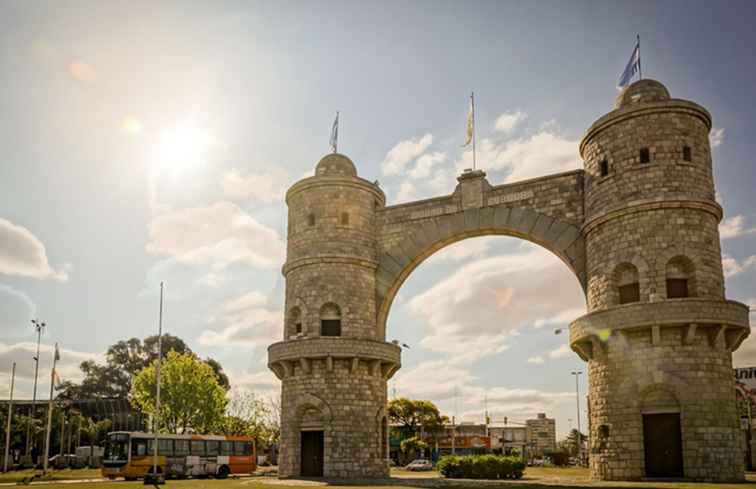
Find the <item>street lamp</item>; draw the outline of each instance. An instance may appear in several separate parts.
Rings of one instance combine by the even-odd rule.
[[[33,387],[33,392],[31,422],[27,424],[26,447],[26,455],[29,456],[32,447],[31,434],[32,424],[36,414],[36,399],[38,375],[39,358],[39,354],[41,335],[47,324],[37,319],[32,319],[31,322],[37,334],[36,354],[33,358],[35,362],[35,371]],[[36,465],[36,460],[32,462]]]
[[[577,420],[577,427],[578,435],[577,433],[578,453],[578,458],[582,461],[582,436],[580,422],[580,408],[579,385],[578,380],[580,375],[582,374],[582,371],[572,371],[571,374],[575,376],[576,394]]]

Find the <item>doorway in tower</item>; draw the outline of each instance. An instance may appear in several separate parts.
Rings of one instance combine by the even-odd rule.
[[[643,414],[643,426],[645,459],[646,477],[652,478],[683,477],[682,445],[681,436],[680,417],[679,413],[661,413],[657,414]]]
[[[301,475],[305,477],[323,477],[324,448],[324,432],[321,430],[309,430],[307,431],[301,431]]]

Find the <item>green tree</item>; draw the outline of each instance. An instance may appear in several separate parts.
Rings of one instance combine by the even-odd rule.
[[[227,402],[224,388],[219,383],[212,368],[205,362],[199,359],[192,353],[180,354],[170,350],[161,367],[161,392],[160,427],[162,432],[184,433],[190,430],[199,433],[210,433],[222,430],[223,417]],[[156,414],[156,361],[137,373],[133,383],[130,394],[131,403],[145,414],[152,415]]]
[[[433,402],[425,400],[413,400],[405,398],[398,398],[390,401],[388,407],[388,413],[389,421],[395,425],[399,425],[399,430],[404,438],[420,435],[431,434],[436,435],[443,431],[444,424],[448,423],[448,418],[441,415],[439,410]]]
[[[132,383],[139,372],[154,362],[157,358],[157,350],[158,336],[154,335],[141,340],[134,338],[119,341],[108,348],[105,357],[105,364],[99,364],[91,360],[80,363],[80,369],[84,374],[84,378],[80,384],[69,381],[63,382],[59,388],[60,392],[59,398],[68,400],[102,398],[115,398],[126,399],[131,391]],[[181,338],[165,333],[162,337],[162,355],[164,359],[170,351],[180,354],[189,354],[198,358]],[[218,382],[227,391],[231,385],[219,362],[210,357],[203,361],[210,366]]]
[[[404,463],[408,463],[410,462],[425,452],[428,448],[428,444],[418,437],[415,436],[402,440],[400,444],[400,449],[404,457]]]

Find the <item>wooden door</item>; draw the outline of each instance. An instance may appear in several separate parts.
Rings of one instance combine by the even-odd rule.
[[[680,417],[679,413],[666,413],[662,414],[643,414],[644,445],[646,477],[683,477],[682,445],[681,438]]]
[[[324,443],[323,431],[301,431],[301,475],[307,477],[323,477]]]

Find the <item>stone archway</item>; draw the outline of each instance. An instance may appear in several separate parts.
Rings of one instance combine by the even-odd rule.
[[[558,256],[576,276],[584,291],[586,290],[585,243],[577,222],[556,211],[553,206],[532,203],[537,192],[556,193],[555,189],[559,189],[559,198],[568,201],[582,198],[577,180],[581,177],[577,171],[515,184],[492,187],[487,181],[483,170],[460,175],[458,187],[450,197],[391,207],[384,209],[384,225],[376,272],[376,302],[378,306],[377,325],[380,335],[385,336],[387,318],[394,298],[405,279],[426,259],[438,250],[458,241],[478,236],[497,235],[516,237],[538,244]],[[518,198],[530,203],[521,207],[511,206]],[[398,233],[400,240],[393,239]]]
[[[300,475],[296,457],[299,406],[312,405],[315,415],[323,412],[313,397],[327,400],[333,408],[325,451],[325,477],[372,478],[388,476],[388,462],[379,450],[384,432],[375,415],[387,404],[387,380],[401,367],[401,348],[385,339],[386,319],[396,293],[412,270],[439,248],[468,237],[496,234],[518,237],[539,244],[561,258],[574,273],[586,295],[588,313],[570,323],[570,348],[587,364],[590,439],[601,441],[591,446],[590,463],[593,478],[616,480],[640,479],[649,475],[644,467],[643,422],[644,410],[655,403],[668,411],[672,399],[660,395],[641,406],[637,397],[645,386],[659,384],[660,392],[678,393],[683,477],[723,481],[744,479],[732,373],[732,353],[750,333],[748,306],[725,299],[719,232],[722,210],[715,200],[710,144],[711,116],[704,108],[690,101],[671,98],[665,86],[653,80],[638,80],[619,95],[614,109],[594,122],[579,145],[583,169],[503,185],[491,186],[482,170],[464,171],[451,195],[386,207],[386,196],[378,184],[359,177],[354,163],[343,154],[329,154],[318,162],[314,176],[295,183],[287,192],[288,219],[284,339],[269,346],[269,367],[282,381],[281,477]],[[339,314],[322,315],[325,305]]]

